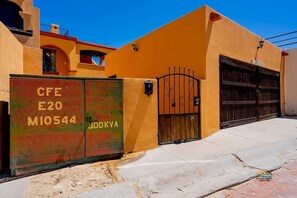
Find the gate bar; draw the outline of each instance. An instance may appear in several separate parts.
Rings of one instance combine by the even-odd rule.
[[[176,104],[175,97],[176,99],[176,94],[175,87],[176,89],[175,84],[175,75],[174,76],[174,94],[173,103],[175,103],[174,109],[174,113],[175,115],[176,108]],[[175,66],[174,68],[174,75],[175,73],[176,74],[175,70]]]
[[[195,92],[194,94],[195,90],[194,89],[195,86],[195,83],[193,79],[192,78],[193,84],[192,86],[194,87],[192,87],[193,91],[193,103],[192,101],[193,108],[193,112],[195,112],[194,99]],[[193,78],[194,76],[194,69],[193,71]]]
[[[179,115],[181,111],[180,110],[181,110],[180,107],[180,74],[179,76]],[[179,68],[179,74],[180,72],[180,66]]]
[[[185,86],[186,81],[185,80],[185,75],[184,77],[184,115],[186,113],[185,108],[186,110],[186,103],[185,100],[186,102],[185,88],[186,84]],[[184,70],[184,75],[186,71],[185,72],[185,67]]]
[[[189,94],[190,90],[190,80],[188,77],[188,92]],[[188,109],[190,113],[190,102],[189,102],[188,108]],[[188,93],[188,102],[189,101],[190,101],[190,93],[189,95]],[[188,74],[190,77],[190,69],[188,69]]]

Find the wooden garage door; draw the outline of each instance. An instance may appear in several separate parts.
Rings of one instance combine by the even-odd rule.
[[[225,128],[261,120],[271,118],[278,117],[280,114],[280,81],[279,72],[277,72],[263,68],[223,56],[220,56],[220,116],[221,128]]]

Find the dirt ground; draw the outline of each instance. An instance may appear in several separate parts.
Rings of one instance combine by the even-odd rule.
[[[97,163],[81,165],[62,169],[42,174],[32,177],[27,189],[24,195],[25,198],[38,197],[54,197],[56,198],[73,196],[81,193],[87,191],[104,187],[112,184],[116,182],[109,164],[105,162],[97,162]]]

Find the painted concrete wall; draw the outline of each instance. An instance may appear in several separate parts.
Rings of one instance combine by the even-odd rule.
[[[202,123],[202,137],[207,137],[220,128],[220,114],[219,116],[220,109],[219,104],[220,100],[219,81],[219,56],[220,54],[239,60],[250,63],[252,59],[255,59],[258,43],[262,39],[260,37],[221,15],[222,19],[214,22],[209,21],[210,13],[216,11],[206,6],[206,30],[205,34],[206,44],[206,63],[207,73],[206,80],[202,81],[201,85],[202,117],[201,115]],[[279,72],[281,68],[281,49],[265,41],[264,47],[258,51],[257,60],[263,63],[265,68],[271,69]]]
[[[125,153],[141,151],[150,149],[158,147],[158,114],[157,91],[157,81],[153,79],[154,89],[154,93],[148,97],[148,96],[144,94],[144,82],[149,79],[133,79],[126,78],[124,81],[124,149]]]
[[[15,37],[6,27],[1,21],[0,23],[0,76],[0,101],[9,101],[9,74],[22,74],[23,72],[23,47],[22,45]],[[16,58],[19,57],[21,58]]]
[[[164,26],[133,42],[138,48],[137,52],[134,51],[131,43],[107,55],[106,60],[106,76],[116,75],[119,77],[139,77],[143,78],[147,77],[154,78],[168,73],[168,68],[173,66],[184,68],[195,69],[196,77],[202,79],[206,78],[205,57],[205,8],[201,8],[175,21]]]
[[[80,41],[77,41],[76,46],[77,44],[77,46],[76,50],[77,49],[76,53],[79,54],[80,54],[80,50],[93,50],[103,52],[107,54],[110,53],[110,52],[116,50],[113,48],[102,46],[101,48],[100,45],[88,43]]]
[[[285,113],[289,115],[297,115],[297,88],[296,90],[297,82],[297,48],[289,50],[288,49],[289,56],[286,57],[285,70]]]
[[[77,67],[77,68],[76,72],[70,72],[70,74],[68,75],[72,76],[87,77],[97,77],[104,78],[105,76],[105,66],[92,65],[90,64],[79,63]]]
[[[42,50],[39,48],[24,46],[23,52],[24,50],[23,57],[24,64],[23,73],[26,74],[41,75],[42,73]]]
[[[106,62],[106,76],[115,75],[119,77],[141,77],[154,78],[168,73],[168,67],[179,66],[188,68],[195,71],[195,77],[201,79],[201,122],[202,138],[209,136],[220,129],[220,111],[219,104],[220,100],[219,89],[219,56],[220,54],[246,62],[250,63],[255,57],[258,44],[261,38],[225,17],[221,15],[222,19],[214,22],[210,21],[210,12],[218,13],[205,5],[199,9],[147,35],[133,42],[140,48],[137,52],[133,51],[131,43],[107,55]],[[265,67],[277,71],[281,71],[281,50],[268,42],[265,42],[265,46],[259,50],[258,57],[258,61],[261,61]]]

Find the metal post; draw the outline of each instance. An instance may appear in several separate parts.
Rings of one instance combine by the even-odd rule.
[[[193,99],[192,103],[193,107],[193,114],[195,112],[194,99],[195,91],[194,86],[195,88],[195,84],[194,77],[195,79],[194,74],[194,69],[193,71],[193,80],[192,78],[193,83],[192,86],[193,84],[192,90],[193,88]]]
[[[175,103],[174,109],[174,113],[175,115],[176,107],[176,101],[175,100],[176,96],[176,92],[175,88],[176,90],[175,83],[175,79],[176,81],[175,77],[176,71],[175,70],[175,66],[174,69],[174,92],[173,103]]]
[[[190,78],[188,78],[188,94],[189,92],[188,97],[188,110],[189,112],[187,113],[190,113]],[[190,77],[190,69],[188,69],[188,74]]]
[[[169,90],[168,93],[169,91],[168,95],[169,107],[169,115],[170,113],[170,106],[171,108],[170,103],[170,98],[171,92],[170,88],[171,89],[170,85],[171,87],[170,80],[170,66],[169,69]]]
[[[186,97],[185,90],[186,86],[185,83],[186,83],[185,79],[185,74],[184,76],[184,113],[185,115],[186,103]],[[184,75],[185,73],[186,75],[185,67],[184,70]]]
[[[179,115],[180,113],[180,66],[179,68]]]

